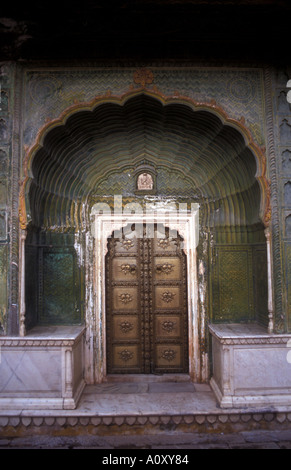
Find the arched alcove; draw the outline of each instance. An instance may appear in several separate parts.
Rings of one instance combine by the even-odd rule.
[[[91,303],[92,289],[88,284],[93,242],[90,238],[90,212],[95,203],[106,203],[111,211],[117,196],[121,196],[121,208],[135,201],[143,207],[147,204],[185,204],[189,210],[192,202],[200,205],[199,245],[197,249],[198,279],[200,287],[199,308],[205,322],[244,322],[257,321],[267,326],[268,320],[267,297],[267,261],[263,219],[267,206],[263,164],[259,160],[245,134],[213,109],[184,102],[167,101],[145,93],[138,93],[124,100],[103,102],[88,109],[79,109],[44,132],[30,156],[26,186],[27,237],[26,242],[26,324],[28,328],[36,323],[71,324],[82,322],[93,308]],[[155,176],[155,195],[136,194],[136,171],[143,166],[151,167]],[[207,349],[205,330],[200,344]]]
[[[242,134],[235,128],[222,122],[218,116],[206,110],[193,111],[189,105],[171,103],[166,105],[151,97],[143,94],[127,100],[122,106],[116,103],[105,103],[98,106],[91,111],[80,111],[70,116],[64,124],[54,127],[43,137],[42,142],[31,163],[31,176],[29,192],[29,216],[35,226],[42,227],[79,228],[83,223],[84,212],[83,207],[96,193],[112,173],[131,170],[144,159],[148,160],[159,167],[176,169],[191,189],[191,195],[207,201],[210,206],[217,208],[218,203],[222,210],[220,220],[216,217],[213,221],[221,223],[227,219],[230,224],[245,224],[255,223],[259,220],[260,196],[259,186],[256,179],[257,163]],[[122,190],[126,193],[132,192],[131,181],[124,178]],[[162,193],[175,194],[174,189],[163,184]],[[110,195],[117,188],[107,188]]]

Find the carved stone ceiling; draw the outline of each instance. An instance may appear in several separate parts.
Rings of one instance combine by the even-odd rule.
[[[88,0],[80,1],[48,2],[31,0],[26,2],[6,2],[1,6],[0,25],[1,60],[78,60],[82,59],[101,60],[157,60],[166,59],[235,60],[240,59],[270,61],[286,61],[288,56],[290,9],[290,3],[285,0],[222,1],[176,0],[126,0],[115,3],[105,0],[98,1]]]

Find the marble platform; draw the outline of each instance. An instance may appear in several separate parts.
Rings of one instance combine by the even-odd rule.
[[[0,409],[40,409],[70,409],[75,408],[77,404],[85,385],[83,377],[84,337],[84,326],[68,327],[38,327],[33,329],[24,337],[0,337]]]
[[[291,364],[289,352],[291,348],[291,334],[276,335],[267,333],[264,328],[256,324],[220,324],[218,325],[210,325],[209,329],[212,337],[212,351],[213,373],[210,383],[221,408],[266,407],[291,406]]]

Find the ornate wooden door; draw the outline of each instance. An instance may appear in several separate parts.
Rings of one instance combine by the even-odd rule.
[[[181,237],[172,238],[166,229],[166,237],[159,238],[155,226],[155,236],[151,238],[109,238],[108,243],[108,253],[106,259],[106,289],[107,373],[112,374],[118,374],[183,373],[188,372],[188,325],[187,302],[186,258],[181,245],[182,241]]]

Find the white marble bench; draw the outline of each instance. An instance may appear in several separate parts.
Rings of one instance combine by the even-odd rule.
[[[268,334],[264,328],[255,324],[212,324],[209,328],[212,338],[212,354],[213,374],[210,384],[222,408],[261,407],[282,407],[290,406],[291,411],[291,363],[289,351],[291,350],[291,334]]]
[[[84,334],[85,328],[81,326],[62,326],[52,327],[35,327],[24,337],[0,337],[0,410],[6,409],[75,409],[85,384],[84,379]]]

